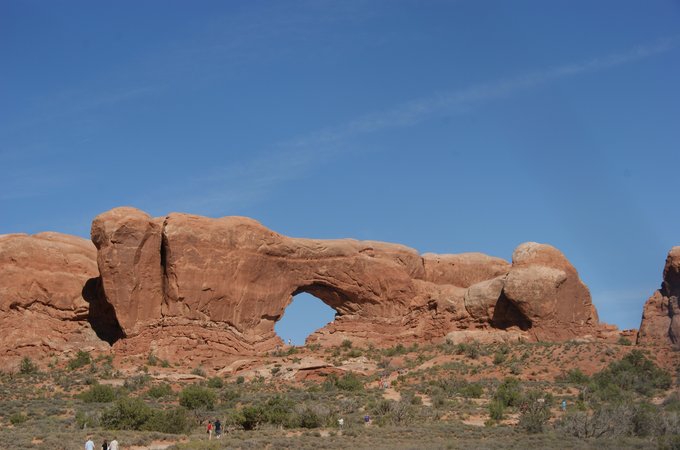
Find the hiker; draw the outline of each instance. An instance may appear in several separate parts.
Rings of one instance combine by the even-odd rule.
[[[561,407],[562,411],[566,411],[567,406],[567,402],[565,398],[561,403]]]
[[[101,445],[101,450],[109,450],[109,445],[106,439],[103,442],[102,447]]]
[[[208,435],[210,440],[212,439],[213,425],[211,421],[208,421],[207,430]]]
[[[85,445],[85,450],[95,450],[95,445],[90,436],[88,436]]]
[[[371,420],[369,415],[365,415],[364,418],[364,420],[365,426],[369,426],[370,424],[370,420]]]
[[[119,444],[115,436],[114,435],[114,439],[109,443],[109,450],[119,450]]]
[[[222,431],[222,427],[221,423],[219,419],[217,419],[214,424],[216,437],[218,439],[222,438],[221,437]]]
[[[339,418],[338,421],[338,425],[340,429],[341,427],[341,430],[344,426],[344,420],[343,418]]]

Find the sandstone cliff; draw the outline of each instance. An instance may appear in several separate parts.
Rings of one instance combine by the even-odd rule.
[[[109,347],[105,340],[112,326],[115,334],[116,325],[108,322],[113,315],[113,310],[107,309],[102,297],[98,297],[98,273],[95,247],[87,240],[57,233],[41,233],[36,235],[14,234],[0,236],[0,339],[0,357],[8,366],[17,365],[21,357],[28,356],[39,359],[83,349],[90,350],[105,350]],[[99,338],[93,327],[93,323],[104,332]]]
[[[667,257],[663,273],[663,280],[661,288],[654,293],[645,304],[637,342],[641,344],[670,345],[680,349],[680,245],[671,249]]]
[[[529,340],[561,340],[592,333],[599,323],[586,286],[581,282],[575,269],[557,249],[543,244],[529,243],[519,246],[510,262],[477,253],[454,255],[419,255],[415,250],[400,245],[347,239],[325,240],[290,238],[273,232],[252,219],[232,216],[216,219],[176,213],[157,219],[133,208],[117,208],[94,218],[91,237],[98,250],[97,258],[105,295],[126,338],[115,343],[119,350],[149,349],[164,357],[199,357],[219,351],[234,354],[246,354],[274,348],[280,341],[274,332],[274,326],[295,294],[308,291],[336,310],[336,319],[310,337],[310,341],[338,343],[344,339],[381,345],[441,339],[452,332],[498,329]]]

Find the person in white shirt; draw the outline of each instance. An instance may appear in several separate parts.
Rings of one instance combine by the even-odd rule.
[[[85,450],[93,450],[95,449],[95,445],[90,436],[89,438],[89,435],[85,444]]]
[[[117,440],[115,436],[114,438],[109,444],[109,450],[119,450],[119,445]]]

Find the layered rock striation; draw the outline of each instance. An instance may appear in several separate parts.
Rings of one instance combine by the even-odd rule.
[[[646,344],[670,346],[680,350],[680,245],[672,248],[668,254],[663,272],[663,281],[661,287],[645,302],[638,338],[638,344]]]
[[[432,341],[453,332],[505,331],[529,340],[560,340],[591,333],[598,327],[597,315],[588,290],[563,254],[550,245],[527,243],[518,247],[511,262],[477,253],[453,255],[418,254],[415,250],[401,245],[348,239],[326,240],[291,238],[273,232],[252,219],[240,217],[211,218],[175,213],[158,219],[133,208],[117,208],[94,218],[91,237],[98,250],[97,261],[105,295],[125,338],[115,343],[120,350],[148,349],[163,357],[199,357],[221,352],[241,355],[271,349],[281,343],[273,329],[294,295],[304,291],[316,296],[336,311],[336,319],[308,339],[313,342],[338,343],[345,339],[388,346],[398,342]]]
[[[8,366],[17,365],[20,358],[24,356],[40,359],[52,355],[59,355],[80,349],[91,350],[106,350],[109,346],[106,339],[116,335],[115,314],[104,300],[98,285],[99,274],[96,261],[96,250],[92,243],[82,238],[56,233],[41,233],[36,235],[14,234],[0,236],[0,340],[0,357]]]

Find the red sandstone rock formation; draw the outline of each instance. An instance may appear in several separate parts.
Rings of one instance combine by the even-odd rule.
[[[531,339],[564,339],[590,332],[597,326],[597,316],[588,291],[573,267],[559,251],[550,246],[532,243],[519,246],[511,263],[481,254],[443,255],[420,255],[414,250],[400,245],[365,241],[296,239],[279,235],[251,219],[236,217],[215,219],[175,213],[156,219],[132,208],[117,208],[96,217],[92,227],[92,238],[98,250],[98,262],[105,293],[127,338],[115,343],[119,351],[154,351],[158,356],[170,358],[207,358],[217,353],[246,354],[274,348],[280,341],[274,333],[274,325],[296,293],[310,292],[337,311],[336,320],[312,335],[310,341],[340,343],[343,339],[385,345],[411,341],[432,341],[454,331],[498,329]]]
[[[650,297],[645,304],[638,337],[638,344],[670,345],[680,349],[680,245],[671,249],[667,257],[663,273],[663,280],[661,288]]]
[[[105,350],[110,346],[98,337],[90,324],[107,326],[105,315],[111,316],[112,311],[102,311],[103,306],[97,302],[97,277],[96,250],[92,243],[84,239],[57,233],[41,233],[36,235],[14,234],[0,236],[0,340],[0,356],[5,367],[17,366],[22,356],[29,356],[37,360],[75,350]]]

